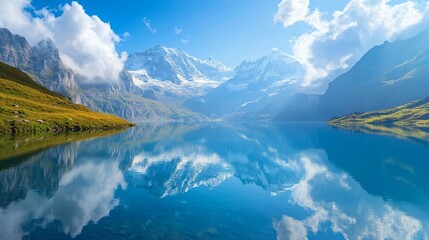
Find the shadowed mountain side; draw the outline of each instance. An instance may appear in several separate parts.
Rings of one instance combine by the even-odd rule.
[[[282,111],[276,118],[278,120],[300,120],[304,118],[306,120],[328,120],[334,117],[343,116],[351,113],[372,111],[390,108],[423,98],[428,96],[429,90],[428,78],[429,74],[429,30],[427,30],[411,38],[404,40],[399,40],[391,43],[387,42],[370,50],[349,70],[331,82],[325,94],[314,97],[300,97],[294,101],[286,104]],[[303,105],[301,102],[296,100],[303,100]]]

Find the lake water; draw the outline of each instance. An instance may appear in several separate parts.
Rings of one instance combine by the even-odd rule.
[[[112,136],[64,144],[15,159],[0,162],[0,239],[235,239],[429,239],[429,146],[424,142],[405,140],[393,137],[338,130],[322,123],[302,124],[277,124],[211,123],[207,124],[183,124],[143,125]]]

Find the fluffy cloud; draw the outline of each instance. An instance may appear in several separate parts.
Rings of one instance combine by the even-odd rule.
[[[288,27],[296,23],[296,22],[303,21],[307,16],[309,12],[309,5],[310,1],[308,0],[282,0],[280,4],[278,6],[278,11],[275,16],[275,20],[276,22],[280,22],[282,23],[284,27]]]
[[[290,26],[297,22],[302,21],[308,24],[312,29],[291,42],[294,54],[306,68],[307,72],[304,85],[314,84],[316,79],[320,79],[329,76],[333,77],[353,65],[372,47],[397,38],[411,30],[415,32],[424,29],[427,23],[428,9],[429,4],[410,0],[400,3],[393,3],[389,0],[351,0],[342,11],[336,11],[331,14],[319,12],[316,8],[311,14],[307,7],[302,0],[283,0],[279,5],[278,12],[275,17],[275,21],[282,22],[285,27]],[[302,13],[298,14],[297,6],[303,7]]]
[[[52,39],[58,48],[62,59],[65,65],[70,68],[76,73],[82,76],[82,81],[113,82],[119,79],[119,74],[122,70],[126,56],[125,52],[119,55],[115,48],[115,43],[120,41],[119,36],[114,33],[109,24],[104,22],[96,16],[89,16],[81,5],[75,1],[70,4],[66,4],[60,9],[62,14],[57,17],[45,8],[35,10],[32,6],[30,0],[0,0],[0,26],[10,29],[11,31],[27,38],[32,45],[43,39],[48,37]]]

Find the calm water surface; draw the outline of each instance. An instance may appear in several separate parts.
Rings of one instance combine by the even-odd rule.
[[[325,124],[260,124],[220,123],[216,124],[184,124],[144,125],[113,136],[65,144],[23,157],[14,166],[0,162],[0,239],[378,239],[429,239],[429,148],[427,144],[383,136],[337,130]]]

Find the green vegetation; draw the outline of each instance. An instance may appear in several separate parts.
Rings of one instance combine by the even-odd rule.
[[[127,121],[111,115],[93,112],[87,107],[73,103],[69,100],[35,83],[29,76],[15,68],[9,66],[0,62],[0,134],[7,134],[11,135],[26,134],[42,132],[73,132],[86,130],[109,129],[116,129],[129,127],[134,125]]]
[[[355,113],[343,117],[332,119],[329,123],[333,126],[345,129],[362,131],[368,133],[384,134],[391,135],[402,138],[420,140],[429,143],[429,97],[424,99],[416,101],[397,107],[389,109],[364,113]]]
[[[422,127],[429,128],[429,97],[424,99],[416,101],[397,107],[385,110],[368,112],[364,113],[353,114],[338,118],[332,119],[329,124],[336,125],[361,125],[365,124],[380,125],[390,125],[404,127]]]

